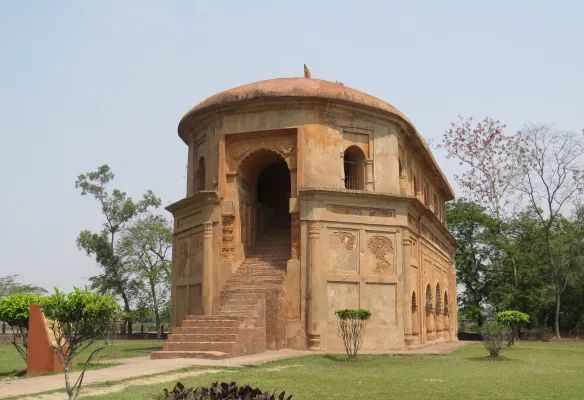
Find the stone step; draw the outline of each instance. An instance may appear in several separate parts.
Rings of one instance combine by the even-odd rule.
[[[259,296],[250,297],[249,295],[247,296],[242,296],[231,298],[233,299],[226,303],[222,303],[222,305],[226,305],[230,304],[239,305],[256,306],[260,298]]]
[[[248,292],[248,294],[252,293],[256,290],[276,290],[281,289],[283,285],[280,283],[273,283],[265,282],[265,283],[254,281],[256,282],[250,283],[245,282],[241,283],[234,282],[230,284],[226,284],[223,289],[227,292],[234,289],[241,290],[250,290],[253,292]]]
[[[230,353],[221,352],[217,351],[158,351],[150,353],[151,359],[161,359],[184,358],[198,358],[217,359],[221,359],[228,358],[232,356]]]
[[[238,315],[244,317],[250,318],[253,316],[247,311],[242,311],[244,310],[239,311],[235,311],[229,310],[227,311],[220,311],[219,310],[218,315]]]
[[[241,321],[237,319],[231,318],[220,319],[210,320],[183,320],[181,326],[186,328],[189,327],[215,327],[213,328],[222,327],[226,327],[237,328],[241,326]]]
[[[215,333],[172,333],[168,335],[168,341],[173,342],[193,342],[202,341],[206,342],[223,341],[236,341],[237,337],[237,333],[229,333],[225,334]]]
[[[273,268],[242,268],[238,269],[236,273],[232,277],[232,278],[248,276],[274,276],[285,277],[285,269],[278,269],[271,267]]]
[[[285,268],[279,269],[273,268],[244,268],[238,269],[238,271],[232,276],[233,278],[243,276],[263,276],[261,275],[270,276],[276,276],[285,277]]]
[[[166,341],[163,346],[163,350],[168,351],[211,351],[227,353],[233,353],[234,347],[236,343],[235,341],[210,341],[176,342]]]
[[[198,326],[196,327],[180,327],[173,329],[173,334],[233,334],[238,334],[241,328],[237,327],[216,327]]]
[[[221,306],[221,309],[216,313],[219,315],[228,315],[233,312],[233,315],[239,315],[240,313],[244,313],[248,315],[251,315],[255,313],[255,311],[253,307],[249,307],[245,305],[231,304],[227,305]]]
[[[187,315],[182,319],[185,320],[194,320],[201,321],[214,320],[219,319],[214,315]],[[219,318],[224,320],[227,318]],[[234,320],[238,320],[237,318],[233,318]]]
[[[286,264],[289,258],[288,256],[284,257],[280,257],[268,258],[248,256],[247,257],[242,263],[242,265],[250,264],[254,264],[255,263],[264,265],[279,264]]]
[[[259,276],[249,276],[229,279],[226,283],[226,285],[241,284],[272,283],[276,284],[280,284],[284,282],[284,277],[280,276],[267,276],[261,275]]]

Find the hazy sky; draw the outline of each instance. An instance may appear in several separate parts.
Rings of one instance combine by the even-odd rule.
[[[93,261],[77,249],[74,240],[81,229],[99,229],[101,218],[96,201],[80,195],[74,186],[76,176],[107,162],[116,173],[115,186],[138,198],[145,189],[153,189],[167,204],[181,199],[185,191],[186,148],[175,132],[179,119],[189,108],[207,96],[231,87],[268,78],[303,75],[302,63],[309,64],[314,77],[339,81],[388,101],[408,115],[425,138],[438,138],[458,114],[500,118],[515,130],[528,121],[554,123],[561,129],[580,130],[584,125],[584,1],[352,1],[179,2],[113,1],[19,1],[3,2],[0,12],[0,162],[2,226],[0,233],[0,275],[19,274],[22,282],[66,289],[85,283],[97,270]],[[456,166],[437,154],[444,170],[450,178]]]

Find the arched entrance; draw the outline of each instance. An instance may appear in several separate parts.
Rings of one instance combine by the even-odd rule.
[[[242,243],[246,249],[255,246],[256,242],[267,235],[290,236],[290,223],[289,202],[291,191],[290,173],[286,161],[278,154],[269,150],[261,149],[252,153],[243,160],[238,170],[238,191],[241,237]]]

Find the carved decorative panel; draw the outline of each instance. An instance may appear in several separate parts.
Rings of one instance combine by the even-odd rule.
[[[375,267],[373,272],[378,274],[387,273],[391,273],[393,270],[393,266],[394,250],[392,241],[387,236],[376,235],[369,238],[367,245],[367,251],[375,257]]]
[[[234,215],[224,215],[222,218],[222,229],[221,252],[221,259],[225,261],[232,261],[234,257],[235,246],[234,229]]]
[[[299,213],[292,213],[291,216],[291,259],[300,259],[300,247],[301,249],[300,242],[301,238],[300,225],[300,220]]]
[[[178,248],[177,271],[178,278],[187,278],[191,281],[200,279],[202,264],[202,236],[200,233],[188,237],[182,238],[178,240]]]
[[[358,232],[342,231],[331,231],[329,238],[329,247],[328,251],[329,259],[329,270],[332,272],[339,272],[343,273],[354,272],[358,271],[358,262],[359,258],[358,251]]]
[[[189,260],[191,256],[191,249],[189,245],[189,238],[183,238],[178,240],[177,263],[177,274],[180,279],[186,276],[186,267]]]

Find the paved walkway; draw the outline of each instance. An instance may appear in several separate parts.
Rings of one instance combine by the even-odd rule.
[[[152,360],[148,357],[139,357],[115,360],[115,362],[121,364],[112,367],[87,371],[84,378],[83,386],[92,385],[108,382],[130,379],[166,373],[188,367],[199,366],[218,367],[236,367],[246,365],[255,365],[286,358],[297,357],[313,354],[315,352],[288,349],[267,351],[262,353],[219,360],[201,359],[194,358],[186,359],[172,359]],[[0,381],[0,398],[24,396],[44,392],[56,390],[64,388],[64,379],[62,374],[16,379],[9,379]],[[186,375],[195,375],[195,372],[209,372],[205,370],[189,371]],[[81,395],[90,392],[82,389]],[[35,399],[42,398],[35,395]],[[64,398],[61,393],[59,398]],[[175,378],[169,377],[169,381]],[[126,382],[125,386],[131,385]]]
[[[281,349],[250,355],[218,360],[192,358],[188,359],[164,359],[152,360],[147,357],[140,357],[116,360],[120,365],[107,368],[87,371],[85,377],[80,397],[116,392],[133,385],[144,385],[175,381],[188,376],[194,376],[206,373],[216,373],[221,371],[221,367],[240,367],[246,365],[256,365],[277,360],[316,354],[312,351]],[[62,374],[16,379],[0,380],[0,398],[13,397],[24,399],[61,400],[64,393],[57,393],[38,395],[39,393],[63,389],[64,385],[64,379]],[[417,347],[410,349],[379,353],[384,354],[402,355],[448,354],[469,343],[460,341]],[[122,381],[131,380],[109,385],[105,387],[89,387],[87,386],[108,382]],[[176,371],[181,369],[194,366],[209,367],[190,371]]]

